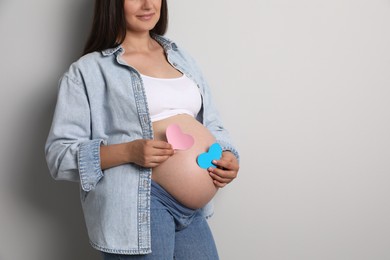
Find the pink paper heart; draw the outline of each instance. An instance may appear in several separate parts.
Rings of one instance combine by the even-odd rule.
[[[191,135],[185,134],[184,134],[179,126],[175,124],[172,124],[167,127],[166,131],[166,135],[168,142],[172,145],[173,149],[180,150],[186,150],[192,147],[194,143],[194,139]]]

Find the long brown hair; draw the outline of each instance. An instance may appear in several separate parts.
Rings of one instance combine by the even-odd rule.
[[[96,51],[100,51],[118,46],[124,41],[126,34],[126,23],[124,11],[124,0],[96,0],[95,3],[94,14],[91,31],[84,48],[84,54],[90,53]],[[166,0],[162,0],[161,11],[160,18],[155,27],[150,32],[159,35],[164,35],[167,29],[168,23],[168,15],[167,2]]]

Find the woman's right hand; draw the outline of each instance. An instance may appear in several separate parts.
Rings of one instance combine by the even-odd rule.
[[[143,167],[151,168],[155,167],[159,165],[165,161],[175,153],[172,147],[169,143],[162,141],[150,140],[142,139],[138,139],[133,141],[124,143],[108,145],[106,146],[102,145],[100,148],[100,154],[101,166],[102,170],[128,163],[134,163]]]
[[[163,141],[149,140],[143,139],[139,139],[128,143],[129,147],[129,154],[131,162],[146,168],[152,168],[156,167],[165,161],[175,153],[172,147],[169,143]]]

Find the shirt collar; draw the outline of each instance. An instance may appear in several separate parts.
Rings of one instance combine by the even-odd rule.
[[[160,43],[165,50],[171,50],[171,49],[175,51],[177,50],[177,46],[174,42],[167,38],[166,37],[155,34],[150,35],[158,42]]]
[[[173,42],[167,38],[156,34],[152,34],[151,36],[158,42],[159,42],[166,51],[171,49],[175,51],[177,50],[177,45]],[[112,48],[111,48],[103,50],[102,53],[104,56],[108,56],[113,54],[117,52],[118,51],[123,51],[123,47],[120,45],[117,46]]]
[[[123,50],[122,46],[120,45],[117,46],[113,48],[110,48],[102,51],[102,53],[104,56],[108,56],[113,54],[117,52],[119,50]]]

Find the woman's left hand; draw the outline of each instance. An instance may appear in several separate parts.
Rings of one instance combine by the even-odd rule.
[[[217,166],[216,168],[211,167],[209,168],[208,169],[210,175],[213,179],[215,187],[222,188],[224,187],[236,178],[238,173],[239,167],[238,161],[234,154],[228,151],[224,151],[226,152],[223,152],[222,157],[220,160],[213,160],[213,164]]]

